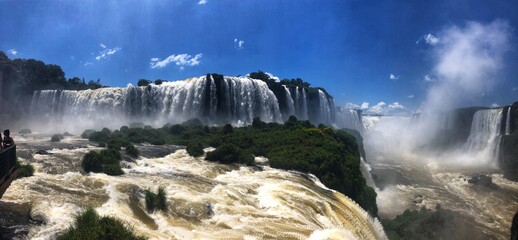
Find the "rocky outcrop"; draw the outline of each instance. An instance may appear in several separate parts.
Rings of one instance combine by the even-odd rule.
[[[502,138],[500,149],[499,164],[500,168],[503,170],[505,179],[506,178],[514,181],[518,181],[518,121],[518,102],[514,102],[510,108],[510,112],[508,114],[504,114],[505,118],[506,126],[509,129],[503,131],[505,135]]]

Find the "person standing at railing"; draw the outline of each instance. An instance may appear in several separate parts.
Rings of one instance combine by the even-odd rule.
[[[11,130],[7,129],[2,133],[4,133],[3,144],[3,148],[6,148],[11,146],[15,144],[13,139],[14,138],[10,137],[10,131]]]
[[[0,132],[0,153],[3,149],[3,145],[2,136]]]

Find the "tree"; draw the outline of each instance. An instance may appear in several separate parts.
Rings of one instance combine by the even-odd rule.
[[[157,85],[161,85],[165,80],[158,79],[154,81],[154,84]]]
[[[144,79],[139,79],[137,85],[140,86],[148,86],[151,82],[151,81]]]

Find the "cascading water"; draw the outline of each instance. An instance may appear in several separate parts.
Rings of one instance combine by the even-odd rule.
[[[308,118],[308,114],[307,99],[306,92],[304,88],[295,87],[291,87],[289,88],[290,92],[290,96],[291,96],[294,103],[294,108],[295,116],[300,119],[303,120],[307,120]]]
[[[511,120],[510,122],[511,116],[511,107],[508,107],[506,117],[506,118],[505,135],[509,135],[510,133],[510,126]]]
[[[125,162],[124,175],[115,177],[102,174],[80,174],[80,159],[86,152],[97,148],[92,146],[84,147],[88,142],[82,139],[73,138],[62,140],[69,147],[57,150],[46,138],[36,139],[26,142],[20,138],[20,154],[26,156],[48,143],[52,155],[36,155],[30,160],[36,169],[35,176],[14,181],[2,200],[12,203],[28,203],[31,207],[30,216],[45,223],[41,225],[28,224],[28,237],[32,239],[54,239],[71,225],[74,217],[88,206],[95,208],[99,214],[117,217],[129,225],[139,234],[152,239],[386,239],[382,226],[355,203],[340,193],[327,189],[316,177],[295,172],[279,170],[264,166],[261,171],[251,167],[217,164],[189,156],[185,150],[178,150],[172,154],[160,158],[142,157],[133,163]],[[168,212],[147,213],[144,209],[144,189],[155,191],[158,185],[164,187],[167,194]],[[138,146],[142,153],[150,150],[145,145]]]
[[[491,165],[497,162],[501,138],[501,133],[500,133],[503,109],[501,108],[495,109],[479,110],[475,113],[469,137],[464,147],[464,149],[467,153],[472,154],[476,161],[487,163]]]
[[[319,111],[320,109],[320,121],[318,122],[327,123],[332,123],[332,113],[333,109],[334,111],[334,106],[332,102],[330,102],[327,96],[322,90],[318,89],[319,102],[320,106]]]
[[[362,134],[364,130],[364,127],[362,118],[361,114],[361,110],[351,109],[341,107],[343,108],[337,108],[336,111],[336,115],[335,124],[337,128],[347,128],[356,130]]]
[[[287,108],[288,108],[286,113],[287,113],[288,116],[294,115],[296,114],[295,107],[296,109],[295,101],[292,96],[288,87],[284,86],[282,87],[284,87],[287,98],[287,104],[286,102]]]
[[[251,123],[252,119],[258,115],[264,122],[281,121],[281,115],[276,97],[264,82],[244,77],[225,77],[221,82],[220,86],[216,87],[216,82],[210,75],[210,79],[203,77],[189,79],[184,81],[168,82],[158,86],[150,85],[146,87],[104,88],[93,90],[75,91],[43,90],[34,93],[31,112],[34,116],[54,117],[58,116],[67,119],[90,120],[96,122],[109,122],[129,118],[133,121],[147,120],[152,123],[180,122],[192,118],[199,118],[210,123],[229,122],[236,124],[243,123]]]
[[[42,122],[56,123],[68,130],[76,128],[79,123],[82,128],[98,128],[99,123],[109,124],[104,126],[117,128],[131,122],[144,122],[151,125],[160,126],[166,123],[178,123],[193,118],[197,118],[209,124],[231,123],[237,125],[251,124],[254,117],[259,117],[266,122],[281,122],[286,116],[293,115],[302,120],[308,120],[310,115],[314,124],[323,123],[332,125],[334,118],[334,103],[331,97],[319,89],[311,101],[304,88],[293,86],[283,86],[284,90],[281,94],[286,96],[281,103],[265,82],[247,77],[227,77],[209,74],[210,75],[173,82],[165,82],[160,85],[152,84],[146,87],[106,88],[79,91],[65,90],[43,90],[34,92],[31,107],[31,113],[34,119],[38,119]],[[285,110],[282,114],[279,106],[283,106]]]

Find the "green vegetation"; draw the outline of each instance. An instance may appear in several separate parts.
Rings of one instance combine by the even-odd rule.
[[[139,155],[139,151],[134,146],[130,144],[125,147],[125,150],[127,154],[133,157],[138,157]]]
[[[56,134],[52,136],[51,139],[52,142],[60,142],[64,137],[64,136],[60,134]]]
[[[143,79],[139,79],[137,83],[137,86],[147,86],[152,82],[149,80]]]
[[[453,222],[454,217],[451,210],[442,209],[440,205],[436,205],[435,211],[427,209],[423,207],[418,211],[416,210],[412,211],[407,209],[404,213],[391,220],[382,220],[382,224],[388,237],[390,240],[409,239],[450,239],[453,235],[455,225]]]
[[[203,145],[199,142],[190,142],[186,147],[186,152],[187,150],[188,154],[194,157],[198,157],[203,155],[204,153],[203,149]]]
[[[225,164],[237,163],[249,165],[254,165],[254,156],[248,151],[242,149],[233,144],[229,143],[226,143],[216,148],[214,151],[207,153],[206,160],[214,162],[219,162]]]
[[[121,168],[119,163],[121,159],[121,156],[118,150],[112,149],[107,149],[99,151],[99,153],[95,151],[91,151],[84,156],[82,162],[82,166],[85,172],[93,172],[98,173],[102,172],[107,174],[116,176],[124,173]]]
[[[34,167],[30,164],[21,164],[17,159],[16,164],[16,168],[18,169],[18,173],[16,177],[16,179],[33,176],[35,171]]]
[[[146,208],[149,212],[153,212],[156,210],[160,210],[164,212],[167,212],[167,201],[165,189],[163,187],[159,187],[157,192],[156,194],[147,189],[145,192],[145,202]]]
[[[9,59],[4,52],[0,52],[0,62],[4,65],[10,66],[8,68],[4,69],[7,76],[4,75],[4,88],[21,93],[32,95],[35,90],[50,89],[62,89],[75,90],[94,89],[102,87],[99,79],[89,81],[87,84],[84,79],[77,77],[70,78],[67,80],[63,71],[60,66],[53,64],[46,64],[41,61],[33,59]]]
[[[350,197],[361,205],[365,209],[375,217],[377,213],[376,198],[375,190],[367,186],[360,170],[360,155],[356,139],[345,131],[337,130],[324,126],[316,128],[308,121],[298,121],[293,115],[285,124],[271,123],[266,123],[257,118],[253,120],[252,126],[236,128],[231,126],[215,127],[203,126],[200,120],[194,119],[180,124],[172,125],[168,124],[156,130],[150,127],[138,128],[131,128],[124,126],[112,132],[106,129],[89,135],[91,141],[144,143],[145,142],[162,144],[187,145],[189,154],[198,155],[203,147],[216,147],[215,151],[207,153],[206,160],[224,163],[237,163],[249,165],[254,163],[254,156],[267,156],[271,167],[314,174],[328,187],[336,190]]]
[[[116,239],[137,240],[147,239],[143,237],[135,235],[130,227],[126,226],[122,221],[113,217],[100,217],[94,209],[89,208],[83,213],[76,217],[74,225],[69,228],[65,233],[57,238],[59,240],[108,240]]]

